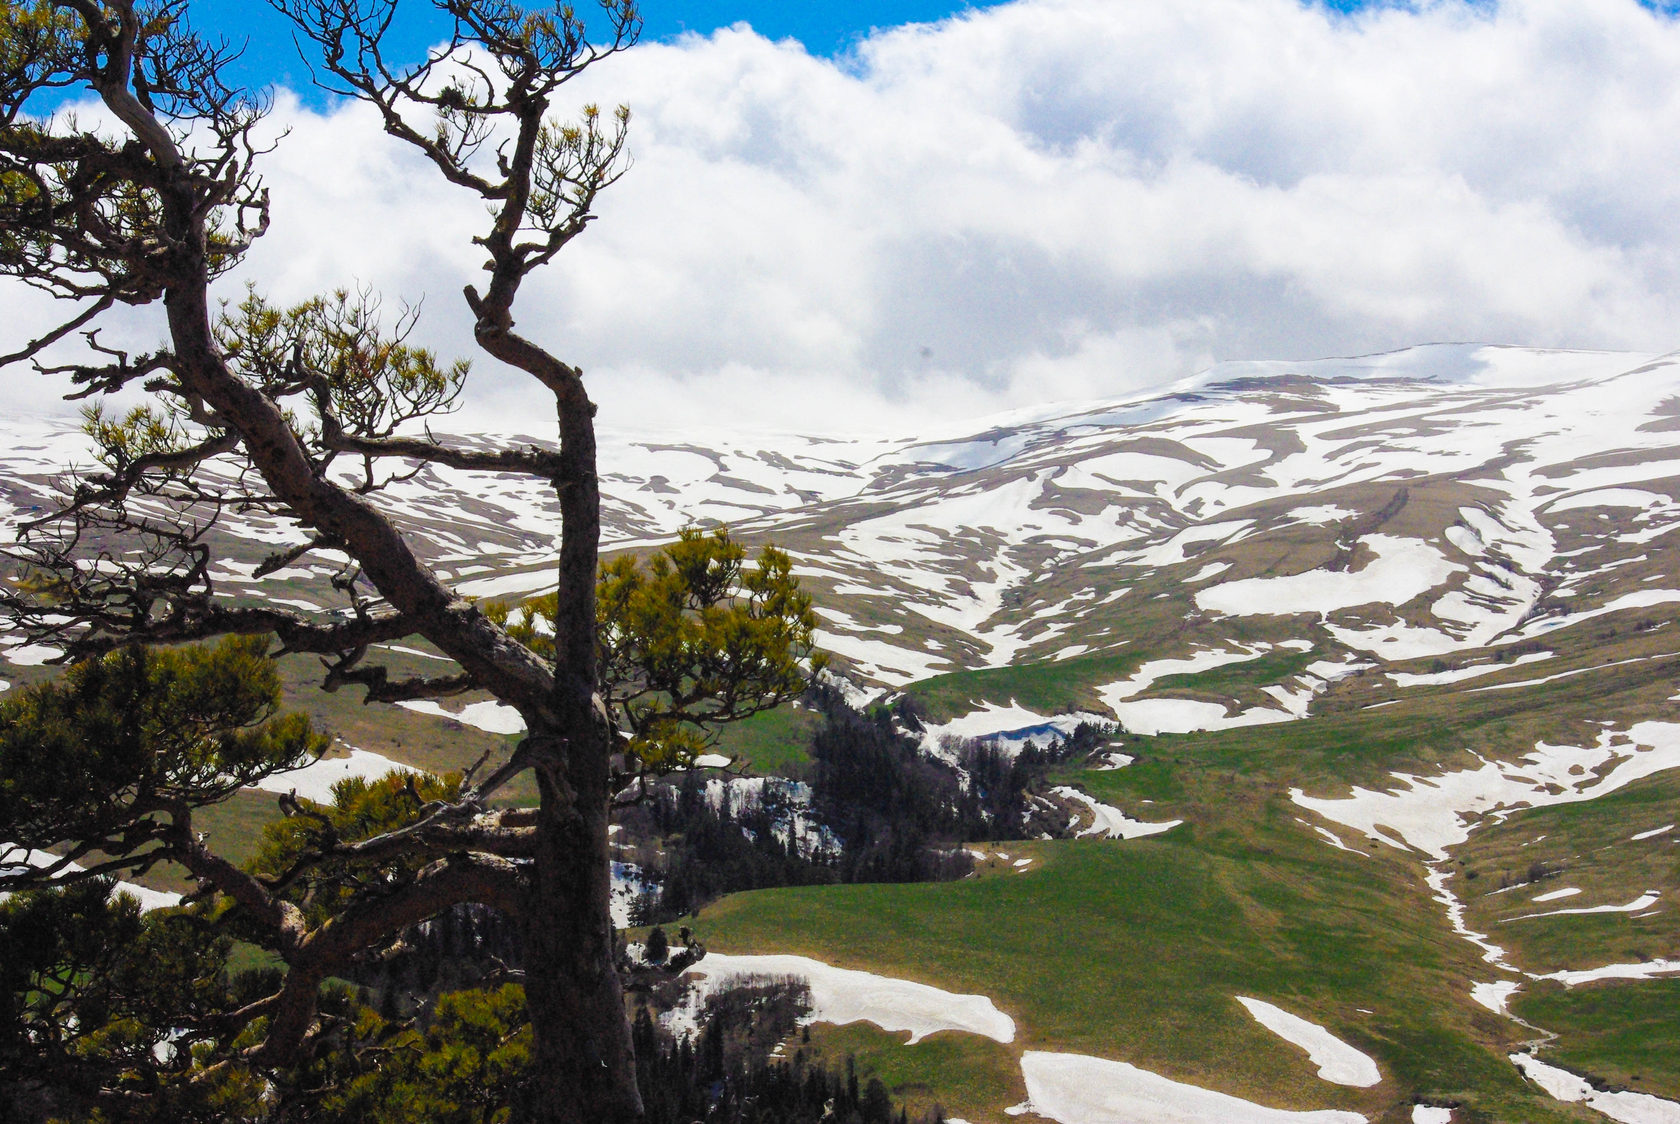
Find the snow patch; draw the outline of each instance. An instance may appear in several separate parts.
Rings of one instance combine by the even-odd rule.
[[[1140,838],[1160,834],[1184,822],[1179,820],[1156,823],[1145,822],[1132,819],[1116,808],[1099,802],[1087,794],[1068,786],[1059,786],[1051,790],[1054,794],[1083,804],[1092,815],[1092,824],[1078,833],[1079,837],[1095,836],[1124,839]]]
[[[1591,969],[1560,971],[1537,976],[1533,978],[1555,980],[1571,988],[1582,984],[1605,980],[1641,980],[1676,974],[1680,974],[1680,959],[1657,959],[1631,964],[1614,964]]]
[[[155,890],[135,883],[120,880],[115,882],[114,891],[132,896],[137,900],[142,912],[177,906],[181,903],[182,895],[175,893]],[[9,864],[18,864],[21,873],[21,867],[31,867],[42,868],[54,865],[61,861],[59,857],[45,851],[35,850],[21,851],[13,849],[11,844],[0,843],[0,856]],[[86,868],[72,861],[63,868],[63,874],[81,873]],[[10,897],[10,893],[0,892],[0,902]],[[1,873],[6,867],[0,867]]]
[[[1370,1057],[1339,1039],[1322,1027],[1262,1000],[1239,996],[1238,1000],[1256,1021],[1279,1037],[1305,1051],[1311,1062],[1319,1067],[1318,1076],[1329,1083],[1358,1087],[1368,1087],[1381,1083],[1382,1075],[1376,1064]]]
[[[1508,980],[1503,981],[1472,984],[1471,998],[1480,1005],[1497,1014],[1508,1015],[1508,1004],[1510,999],[1521,987],[1520,981]]]
[[[1552,658],[1555,653],[1549,652],[1528,653],[1504,663],[1497,662],[1473,665],[1441,672],[1421,673],[1390,672],[1388,677],[1396,686],[1403,687],[1450,684],[1480,677],[1526,664]]]
[[[405,764],[365,750],[351,748],[347,758],[322,758],[300,769],[268,776],[251,786],[266,791],[282,794],[294,792],[299,796],[323,804],[332,804],[332,787],[339,782],[353,776],[372,781],[392,771],[416,772]]]
[[[1293,575],[1253,578],[1221,584],[1197,592],[1195,599],[1199,608],[1235,616],[1309,614],[1320,615],[1373,602],[1399,606],[1439,585],[1463,567],[1446,559],[1435,547],[1421,540],[1374,534],[1361,539],[1377,556],[1359,571],[1315,570]]]
[[[1028,742],[1045,743],[1070,733],[1082,723],[1107,723],[1106,717],[1086,712],[1047,716],[1020,706],[1013,700],[1006,706],[982,700],[978,708],[948,722],[923,728],[922,741],[924,752],[943,757],[942,742],[947,738],[970,739],[994,739],[1017,751]]]
[[[1468,840],[1470,814],[1500,816],[1514,810],[1585,801],[1606,795],[1645,777],[1680,766],[1680,723],[1640,722],[1622,734],[1605,729],[1595,746],[1573,747],[1537,743],[1535,750],[1518,763],[1487,761],[1480,767],[1424,778],[1398,773],[1391,774],[1406,787],[1382,793],[1355,786],[1350,797],[1311,798],[1298,788],[1291,791],[1293,801],[1329,819],[1391,845],[1411,847],[1442,861],[1448,848]]]
[[[806,982],[811,991],[813,1022],[839,1024],[870,1022],[889,1032],[910,1031],[910,1045],[931,1034],[949,1030],[977,1034],[1005,1044],[1015,1040],[1015,1023],[986,996],[952,993],[926,984],[831,966],[818,960],[792,955],[733,955],[710,953],[686,973],[697,982],[682,1008],[672,1014],[671,1027],[678,1032],[694,1029],[694,1017],[708,994],[743,976],[795,977]]]
[[[1203,1124],[1213,1120],[1225,1124],[1365,1124],[1367,1117],[1354,1112],[1325,1110],[1304,1112],[1277,1109],[1190,1084],[1178,1082],[1122,1062],[1082,1055],[1027,1051],[1021,1061],[1029,1099],[1025,1110],[1063,1124]]]
[[[434,700],[403,701],[396,705],[415,712],[440,717],[496,734],[510,735],[524,732],[526,727],[523,719],[515,708],[493,701],[487,701],[470,704],[458,711],[447,710]]]
[[[1629,1091],[1610,1092],[1594,1089],[1586,1080],[1571,1072],[1542,1062],[1531,1054],[1512,1054],[1510,1059],[1524,1075],[1557,1100],[1574,1103],[1582,1103],[1622,1124],[1680,1124],[1680,1104],[1645,1094]]]
[[[1624,905],[1604,905],[1593,907],[1582,907],[1527,914],[1502,919],[1501,923],[1521,920],[1556,916],[1613,913],[1636,913],[1648,908],[1659,900],[1660,894],[1654,891],[1648,891],[1636,899]]]
[[[1354,516],[1357,513],[1332,504],[1323,504],[1295,508],[1287,513],[1287,517],[1298,522],[1316,525],[1324,525]]]
[[[1144,735],[1223,730],[1256,725],[1272,724],[1294,720],[1297,716],[1289,711],[1256,707],[1231,715],[1225,705],[1197,700],[1161,698],[1110,705],[1127,732]]]

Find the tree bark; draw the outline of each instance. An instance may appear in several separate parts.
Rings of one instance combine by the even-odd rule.
[[[552,757],[536,769],[542,802],[537,829],[537,854],[529,872],[529,894],[521,917],[528,1011],[533,1030],[533,1054],[530,1071],[515,1105],[515,1120],[549,1124],[618,1124],[641,1119],[642,1108],[636,1084],[632,1046],[615,964],[607,826],[607,754],[586,743],[595,741],[593,708],[587,697],[573,716],[584,724],[586,746],[571,745],[562,773],[556,774]]]
[[[642,1118],[631,1037],[615,963],[614,928],[611,916],[611,859],[608,826],[611,794],[609,730],[596,702],[596,587],[600,521],[593,410],[578,372],[549,360],[544,374],[556,394],[561,446],[562,483],[558,488],[562,519],[555,628],[554,729],[531,731],[534,770],[540,796],[529,900],[522,914],[528,1012],[533,1028],[533,1064],[515,1107],[515,1120],[550,1124],[618,1124]],[[479,338],[492,351],[519,352],[509,317],[498,332],[482,322]]]

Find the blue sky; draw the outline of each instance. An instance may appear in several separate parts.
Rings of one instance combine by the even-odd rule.
[[[813,56],[833,56],[856,43],[873,29],[938,20],[958,12],[994,6],[997,0],[794,0],[647,0],[644,6],[644,41],[664,41],[688,31],[705,34],[743,21],[769,39],[797,38]],[[210,0],[192,6],[192,16],[199,29],[248,44],[240,69],[244,80],[255,85],[280,84],[304,92],[310,80],[290,39],[290,24],[259,0]],[[441,36],[447,24],[427,4],[419,1],[406,8],[410,13],[395,26],[393,41],[403,54],[414,59]],[[1334,10],[1356,11],[1381,0],[1318,0]],[[576,7],[587,16],[592,7],[588,0],[579,0]]]
[[[796,38],[814,56],[832,56],[843,52],[875,29],[937,20],[959,12],[996,6],[997,0],[681,0],[646,0],[644,41],[666,41],[687,31],[703,34],[744,21],[768,39]],[[309,75],[291,41],[290,24],[259,0],[202,0],[192,6],[192,18],[200,29],[247,45],[238,69],[240,79],[253,86],[286,85],[314,102]],[[447,24],[427,3],[411,0],[393,31],[392,41],[399,54],[415,59],[442,35]],[[1351,13],[1379,6],[1403,6],[1409,0],[1304,0],[1337,11]],[[1639,0],[1648,7],[1673,13],[1680,0]],[[589,0],[578,0],[577,7],[586,14],[593,8]],[[1494,0],[1463,0],[1470,5],[1486,6]]]
[[[842,51],[875,28],[936,20],[969,8],[991,6],[987,3],[954,3],[950,0],[734,0],[723,4],[714,0],[651,0],[644,6],[644,41],[666,40],[686,32],[706,33],[744,21],[769,39],[798,38],[813,55],[829,56]],[[247,83],[286,85],[302,92],[310,81],[290,38],[290,24],[259,0],[209,0],[191,7],[192,18],[199,30],[249,44],[240,70]],[[423,1],[407,6],[412,14],[394,27],[394,42],[402,53],[415,59],[442,35],[448,25]],[[587,19],[594,5],[581,0],[575,6]]]

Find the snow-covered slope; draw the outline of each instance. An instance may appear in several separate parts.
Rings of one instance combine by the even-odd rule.
[[[899,440],[723,434],[701,441],[604,429],[601,454],[608,548],[634,548],[661,541],[686,524],[727,524],[746,537],[790,547],[825,616],[823,639],[852,679],[889,688],[945,672],[1114,652],[1170,624],[1187,659],[1212,649],[1234,621],[1264,646],[1304,637],[1325,661],[1316,674],[1283,684],[1264,708],[1287,718],[1327,682],[1364,662],[1443,661],[1451,667],[1400,669],[1396,675],[1468,674],[1504,649],[1543,647],[1547,637],[1600,616],[1680,601],[1671,533],[1680,519],[1680,359],[1658,356],[1441,345],[1358,359],[1223,364],[1163,392],[1114,402],[1042,407]],[[429,469],[383,494],[436,567],[474,595],[517,596],[546,586],[558,516],[551,498],[526,481]],[[10,420],[0,483],[14,522],[40,503],[81,442],[69,426]],[[250,566],[277,543],[302,540],[298,529],[264,516],[228,521],[244,561],[220,571],[229,588],[254,590]],[[327,565],[316,561],[280,572],[272,593],[328,611]]]

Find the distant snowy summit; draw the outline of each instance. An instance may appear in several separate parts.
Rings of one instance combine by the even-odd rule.
[[[1680,356],[1632,352],[1534,348],[1474,343],[1434,343],[1368,355],[1295,361],[1234,361],[1217,364],[1187,381],[1191,385],[1217,385],[1255,378],[1272,378],[1291,375],[1318,380],[1358,379],[1401,380],[1481,387],[1544,386],[1587,380],[1607,379]]]

